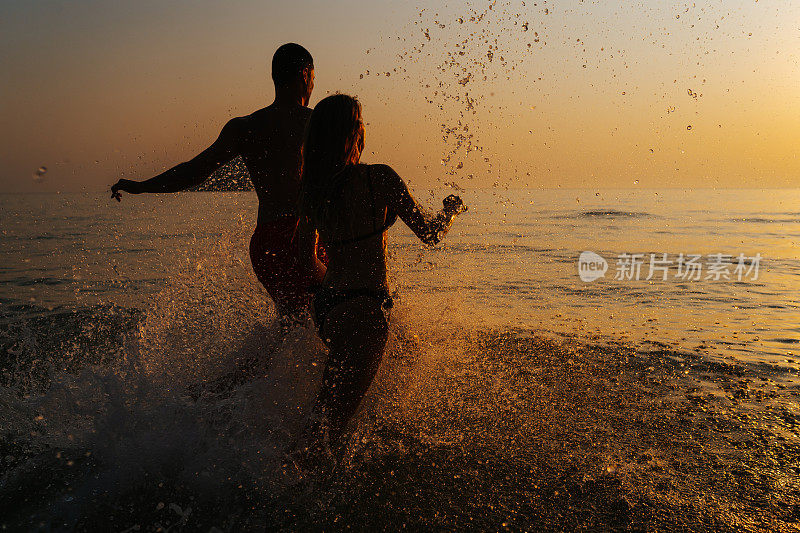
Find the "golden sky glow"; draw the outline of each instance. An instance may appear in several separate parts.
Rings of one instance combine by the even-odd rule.
[[[800,187],[798,147],[800,136],[800,3],[759,1],[653,2],[527,2],[430,2],[419,7],[407,2],[206,2],[48,2],[0,3],[1,85],[0,191],[102,190],[119,177],[145,178],[187,158],[211,143],[226,120],[269,104],[272,94],[268,65],[275,47],[290,40],[304,44],[316,58],[317,86],[311,105],[331,91],[355,92],[362,101],[367,125],[366,161],[391,163],[414,185],[566,187]],[[449,131],[464,127],[475,150],[468,152]],[[34,183],[33,172],[42,165],[49,168],[44,181]]]

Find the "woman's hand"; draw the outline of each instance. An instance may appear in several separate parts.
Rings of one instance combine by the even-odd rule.
[[[456,215],[460,214],[467,210],[467,208],[464,204],[460,197],[456,195],[450,195],[444,199],[443,202],[444,211],[449,214]]]
[[[121,202],[121,191],[127,192],[133,194],[139,194],[143,192],[140,182],[126,179],[121,179],[111,187],[111,197]]]

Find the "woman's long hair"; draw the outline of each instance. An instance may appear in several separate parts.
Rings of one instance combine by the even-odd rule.
[[[309,218],[317,228],[328,225],[346,186],[349,173],[344,171],[348,165],[357,164],[364,146],[364,128],[361,116],[361,106],[356,98],[343,94],[335,94],[324,99],[315,106],[306,129],[303,150],[302,182],[299,209],[301,215]]]

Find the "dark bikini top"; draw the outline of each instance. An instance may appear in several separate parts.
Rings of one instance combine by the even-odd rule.
[[[373,229],[365,234],[355,237],[344,239],[334,240],[326,239],[326,244],[331,247],[341,247],[345,245],[366,240],[381,234],[393,225],[397,219],[397,214],[387,209],[386,217],[382,225],[378,226],[378,219],[376,211],[376,204],[373,185],[372,166],[364,165],[367,169],[367,185],[371,202],[372,225]]]

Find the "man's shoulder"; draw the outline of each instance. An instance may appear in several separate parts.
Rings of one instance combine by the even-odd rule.
[[[306,121],[310,118],[312,112],[311,108],[304,106],[299,106],[291,108],[277,107],[274,104],[260,109],[248,115],[231,119],[231,121],[237,121],[243,125],[260,125],[275,120],[284,120],[288,117],[292,117]]]
[[[269,116],[270,107],[264,107],[246,115],[231,118],[227,123],[233,126],[245,126],[256,122],[260,122]]]
[[[246,115],[233,118],[228,122],[240,125],[246,125],[250,123],[259,121],[266,117],[268,108],[263,108]]]
[[[242,117],[236,117],[229,119],[223,128],[223,132],[233,136],[237,136],[241,134],[245,129],[248,123],[248,116],[244,116]]]
[[[229,119],[225,126],[223,131],[227,131],[232,137],[238,138],[245,137],[260,126],[269,121],[269,115],[266,107],[249,114]]]

